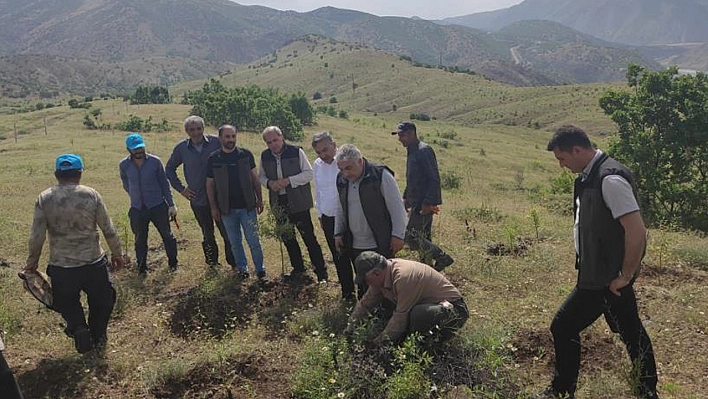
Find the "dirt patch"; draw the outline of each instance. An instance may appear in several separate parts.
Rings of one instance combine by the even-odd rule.
[[[499,242],[487,244],[485,250],[488,255],[501,256],[525,256],[533,243],[533,239],[526,237],[518,237],[513,245],[506,243]]]
[[[615,369],[620,366],[622,358],[627,356],[623,345],[616,343],[612,335],[602,334],[587,330],[581,333],[581,370],[588,372]],[[515,361],[521,365],[535,363],[544,364],[550,370],[554,369],[555,353],[551,332],[547,329],[540,330],[526,329],[521,329],[512,336],[508,346]]]
[[[276,280],[263,284],[254,279],[242,281],[236,275],[207,277],[197,286],[185,292],[176,294],[176,302],[170,322],[170,327],[173,334],[186,338],[196,334],[207,334],[213,337],[221,337],[228,331],[244,328],[257,314],[260,322],[269,330],[271,339],[282,336],[285,317],[291,314],[293,310],[304,308],[314,301],[317,294],[317,287],[309,276],[303,276],[297,279],[285,281]]]
[[[682,268],[659,266],[643,263],[639,279],[644,281],[652,285],[665,286],[672,287],[685,284],[688,282],[703,285],[708,284],[708,273],[688,268]]]
[[[273,367],[264,356],[251,354],[239,354],[230,357],[218,363],[208,362],[199,363],[182,375],[168,377],[160,384],[150,389],[150,393],[158,399],[179,398],[212,398],[217,399],[252,398],[255,393],[260,397],[277,398],[287,398],[289,386],[286,381],[279,381],[277,376],[283,376],[282,370]]]

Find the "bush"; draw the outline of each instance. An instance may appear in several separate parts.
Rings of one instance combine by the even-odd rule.
[[[339,118],[346,119],[348,119],[348,113],[346,111],[342,110],[340,110],[338,114]]]
[[[318,91],[313,94],[313,100],[317,100],[322,99],[322,93],[321,93]]]
[[[338,103],[338,101],[336,97],[332,96],[329,100],[329,103],[332,104]]]
[[[408,116],[412,120],[429,121],[431,120],[430,116],[424,113],[412,113]]]
[[[184,97],[183,103],[192,105],[191,114],[200,116],[209,124],[217,126],[227,123],[232,124],[243,130],[252,130],[259,131],[267,126],[275,125],[280,128],[287,139],[294,140],[302,140],[302,125],[314,123],[314,112],[305,95],[301,93],[289,96],[281,93],[274,89],[262,89],[254,85],[246,87],[228,88],[215,79],[211,79],[201,90],[187,92]]]
[[[91,107],[91,104],[79,102],[77,99],[70,99],[68,102],[69,107],[73,109],[82,108],[83,108],[87,109]]]
[[[139,86],[135,91],[133,95],[129,97],[130,103],[133,104],[167,104],[171,102],[171,98],[166,87],[156,86]]]
[[[447,190],[459,189],[462,184],[462,177],[458,175],[453,172],[443,172],[440,176],[441,184],[441,188]]]
[[[134,115],[130,115],[128,120],[118,123],[115,127],[119,130],[130,132],[149,132],[153,131],[158,132],[162,132],[169,131],[169,124],[167,120],[163,119],[158,123],[152,121],[152,115],[146,119],[143,119]]]

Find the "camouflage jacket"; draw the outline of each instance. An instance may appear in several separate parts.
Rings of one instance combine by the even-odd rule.
[[[44,242],[48,232],[49,238],[49,264],[61,267],[77,267],[92,263],[98,260],[105,254],[100,244],[99,227],[103,234],[114,256],[122,253],[119,239],[100,194],[95,190],[87,186],[70,184],[60,184],[52,187],[42,192],[35,202],[33,223],[29,241],[29,255],[27,261],[28,267],[38,264]]]

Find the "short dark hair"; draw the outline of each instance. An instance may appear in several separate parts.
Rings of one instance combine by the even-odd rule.
[[[58,170],[54,173],[56,178],[59,179],[74,179],[79,178],[83,175],[81,170],[74,169],[70,169],[68,170]]]
[[[592,144],[587,135],[582,129],[572,125],[565,125],[556,130],[556,131],[548,143],[547,150],[552,152],[556,147],[563,151],[570,151],[573,147],[578,146],[584,148],[592,148]]]
[[[223,124],[225,125],[221,125],[218,129],[218,135],[221,136],[224,130],[227,129],[232,129],[236,132],[238,132],[238,129],[233,125],[227,124]]]

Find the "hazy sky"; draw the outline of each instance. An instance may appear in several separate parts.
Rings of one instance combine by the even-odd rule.
[[[326,6],[332,6],[338,8],[358,10],[381,16],[403,16],[407,17],[416,16],[427,19],[438,19],[503,8],[522,2],[522,0],[390,0],[386,1],[374,0],[235,0],[238,4],[249,5],[260,5],[281,10],[309,11]]]

